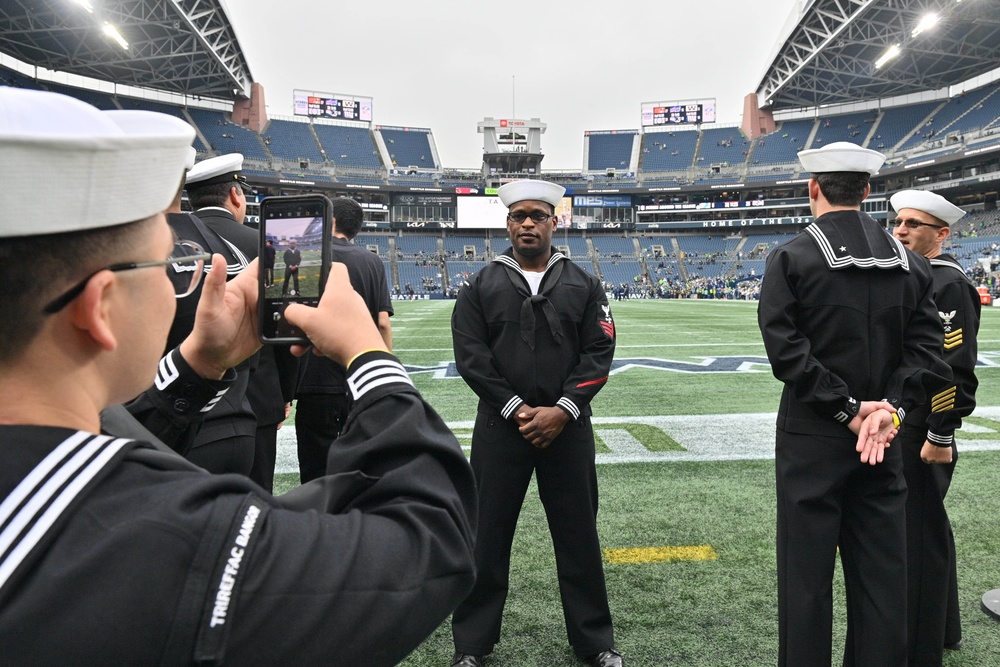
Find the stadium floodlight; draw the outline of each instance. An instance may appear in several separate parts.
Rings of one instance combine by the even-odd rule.
[[[84,8],[88,13],[93,14],[95,9],[89,0],[74,0],[77,4]]]
[[[875,63],[875,69],[879,69],[887,62],[898,56],[901,52],[900,44],[897,43],[889,47],[886,51]]]
[[[913,31],[910,36],[915,37],[936,25],[940,19],[939,15],[936,13],[931,13],[924,16]]]
[[[116,41],[122,49],[127,50],[129,46],[128,42],[126,41],[115,27],[106,21],[103,30],[104,34]]]

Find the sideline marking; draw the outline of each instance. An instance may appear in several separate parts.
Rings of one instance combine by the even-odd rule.
[[[718,560],[718,554],[711,545],[701,545],[699,546],[673,546],[615,549],[603,549],[604,560],[610,564],[635,564],[659,562],[674,562],[695,561]]]

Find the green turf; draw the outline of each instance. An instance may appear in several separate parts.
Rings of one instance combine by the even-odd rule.
[[[604,548],[711,545],[718,552],[718,561],[607,565],[606,570],[617,641],[631,667],[773,665],[777,659],[777,623],[774,552],[774,477],[772,461],[724,461],[720,462],[631,463],[598,466],[602,500],[599,525]],[[630,417],[776,412],[781,388],[764,366],[759,373],[694,374],[632,369],[614,375],[592,404],[595,416],[622,420],[599,425],[599,429],[625,431],[652,451],[672,451],[681,447],[660,429],[626,421]],[[959,652],[946,652],[945,666],[1000,667],[1000,625],[978,610],[982,592],[1000,586],[1000,451],[962,453],[948,502],[957,542],[965,646]],[[710,356],[764,356],[754,303],[711,301],[634,301],[612,304],[618,335],[616,358],[652,358],[697,363]],[[513,549],[511,587],[501,640],[489,665],[553,667],[579,665],[568,648],[558,595],[553,554],[541,506],[533,486],[526,500]],[[427,367],[453,361],[449,323],[453,301],[395,302],[394,332],[395,352],[405,364]],[[477,400],[461,379],[439,379],[421,372],[412,377],[429,402],[455,429],[461,443],[468,448]],[[445,666],[453,650],[447,622],[403,663],[406,667]],[[985,309],[979,338],[981,355],[1000,361],[1000,309]],[[1000,406],[1000,367],[979,369],[979,406]],[[836,573],[834,656],[842,649],[844,626],[841,574]],[[1000,432],[1000,420],[978,415],[968,423]],[[275,484],[282,490],[297,484],[297,475],[279,475]],[[1000,433],[961,433],[961,438],[1000,440]]]

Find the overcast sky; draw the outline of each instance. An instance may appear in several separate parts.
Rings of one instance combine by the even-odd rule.
[[[319,3],[312,0],[229,0],[225,3],[255,81],[264,85],[269,116],[291,116],[293,89],[372,97],[375,124],[431,128],[443,166],[479,169],[484,137],[476,132],[477,123],[485,118],[538,118],[549,126],[542,137],[543,169],[582,169],[585,130],[639,129],[641,102],[717,98],[718,124],[739,124],[744,95],[754,91],[779,44],[798,17],[803,0],[716,0],[651,2],[576,0],[506,0],[500,3],[450,0],[430,1],[375,0]]]

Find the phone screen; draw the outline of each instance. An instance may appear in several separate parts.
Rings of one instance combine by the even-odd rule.
[[[329,199],[321,196],[297,196],[293,197],[269,197],[262,202],[260,225],[259,315],[260,319],[260,339],[265,342],[289,342],[308,343],[304,333],[285,319],[284,312],[289,304],[298,303],[314,306],[318,304],[327,275],[329,262],[330,216]]]

